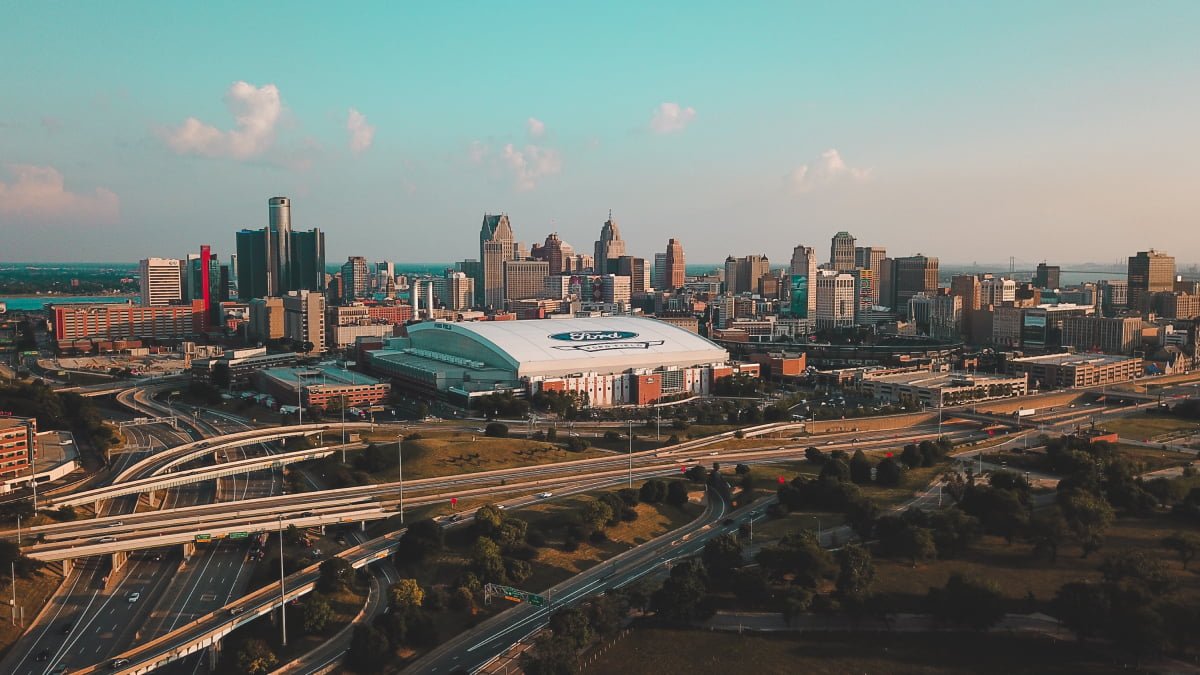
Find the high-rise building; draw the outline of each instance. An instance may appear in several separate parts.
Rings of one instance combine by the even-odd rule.
[[[1102,280],[1097,283],[1101,307],[1104,314],[1110,316],[1128,307],[1128,282],[1124,280]]]
[[[504,287],[505,272],[504,262],[517,258],[517,246],[508,215],[484,215],[480,236],[480,268],[481,278],[477,279],[476,291],[480,296],[481,305],[496,309],[503,308],[506,295]]]
[[[664,288],[671,290],[682,288],[686,279],[686,261],[684,249],[681,242],[676,239],[670,238],[666,252]]]
[[[139,266],[141,289],[141,305],[146,307],[168,305],[182,301],[182,280],[179,260],[171,258],[148,258],[140,261]]]
[[[1017,298],[1017,285],[1015,280],[1004,278],[996,278],[989,275],[980,282],[980,305],[1000,305],[1015,302]]]
[[[1062,320],[1062,346],[1088,351],[1100,351],[1113,354],[1131,354],[1140,342],[1142,326],[1142,319],[1138,317],[1106,318],[1091,316],[1072,316]]]
[[[909,299],[919,293],[925,293],[932,296],[936,294],[938,287],[938,273],[939,265],[938,258],[918,254],[914,256],[895,258],[894,263],[893,284],[895,299],[892,307],[897,310],[907,307]]]
[[[445,309],[456,311],[469,310],[474,303],[474,279],[464,273],[451,270],[447,270],[441,278],[434,280],[434,289],[439,301]]]
[[[667,253],[655,253],[653,266],[651,276],[651,284],[654,289],[659,290],[666,290],[667,264]]]
[[[291,231],[290,256],[290,266],[291,276],[287,290],[307,290],[322,291],[325,287],[325,234],[316,228],[306,231]]]
[[[819,270],[816,279],[816,324],[818,328],[826,329],[853,326],[857,307],[855,279],[853,275],[829,270]]]
[[[1033,280],[1034,286],[1040,289],[1056,289],[1060,287],[1061,266],[1051,266],[1043,262],[1038,264]]]
[[[757,282],[763,275],[768,273],[770,269],[769,259],[764,255],[751,255],[740,258],[728,257],[725,263],[725,276],[726,290],[732,294],[753,293],[757,292]]]
[[[510,301],[539,298],[544,292],[545,279],[549,274],[549,263],[542,260],[506,260],[503,266],[505,299]],[[497,308],[504,307],[502,302]]]
[[[366,258],[361,256],[350,256],[341,269],[343,284],[342,300],[349,301],[367,297],[368,293],[370,271]]]
[[[963,298],[949,293],[934,296],[930,321],[929,334],[933,337],[946,340],[956,340],[962,337],[963,311]]]
[[[596,274],[605,274],[615,272],[616,260],[626,254],[625,242],[621,237],[618,226],[610,211],[608,220],[603,224],[600,237],[595,243],[594,265]]]
[[[620,275],[609,274],[603,276],[601,281],[602,285],[602,301],[606,304],[628,303],[631,299],[631,283],[628,277]]]
[[[272,236],[269,228],[256,230],[244,229],[236,233],[236,245],[238,261],[238,296],[242,301],[278,295],[278,287],[273,264],[275,253]]]
[[[282,298],[276,297],[253,298],[248,302],[249,312],[249,320],[247,326],[247,338],[251,341],[264,342],[270,340],[282,338],[284,334],[284,311]]]
[[[284,313],[284,337],[288,338],[300,345],[311,343],[312,349],[307,353],[320,353],[326,350],[325,304],[323,294],[304,290],[290,291],[282,297]]]
[[[816,289],[815,285],[818,267],[815,248],[799,245],[794,248],[789,267],[790,276],[789,280],[791,301],[789,306],[790,314],[798,318],[815,318],[817,304]]]
[[[1150,309],[1150,298],[1155,293],[1172,291],[1176,270],[1174,257],[1150,248],[1150,251],[1142,251],[1128,258],[1128,306],[1132,309],[1145,313]]]
[[[558,233],[550,233],[541,247],[535,244],[531,252],[531,257],[548,262],[551,275],[557,275],[570,270],[570,260],[575,254],[572,246],[559,238]]]
[[[848,272],[855,269],[855,238],[846,231],[841,231],[833,236],[831,244],[830,267],[838,272]]]
[[[966,314],[981,308],[981,284],[979,278],[973,275],[954,275],[951,281],[950,294],[962,298],[962,309]]]
[[[0,478],[8,478],[18,476],[39,456],[37,423],[35,418],[30,418],[7,416],[0,419],[0,457],[4,458],[0,466]]]
[[[292,241],[291,234],[292,230],[291,225],[290,198],[285,197],[271,197],[269,201],[269,215],[268,226],[275,249],[273,260],[273,274],[279,285],[279,293],[294,289],[290,288],[290,283],[292,279],[291,264],[291,247]]]
[[[631,292],[638,295],[650,291],[650,268],[645,259],[632,256],[622,256],[616,260],[615,274],[630,278]]]
[[[877,303],[878,291],[876,280],[872,269],[859,267],[848,273],[855,277],[855,282],[857,305],[857,310],[868,310]]]
[[[871,299],[871,304],[876,305],[880,304],[879,280],[882,272],[881,268],[883,260],[887,258],[886,249],[882,247],[868,246],[870,247],[855,247],[854,267],[870,270],[876,282]]]

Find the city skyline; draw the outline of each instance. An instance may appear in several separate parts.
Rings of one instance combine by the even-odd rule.
[[[230,249],[229,230],[262,227],[262,194],[288,195],[296,200],[296,227],[329,233],[331,261],[372,250],[399,261],[457,260],[472,255],[470,231],[481,213],[509,213],[521,242],[540,241],[549,231],[585,247],[611,208],[631,251],[647,257],[677,235],[697,262],[756,252],[783,259],[796,243],[815,245],[841,229],[903,256],[920,252],[963,263],[981,259],[973,231],[1008,235],[989,256],[1107,262],[1150,247],[1174,251],[1184,263],[1199,242],[1192,187],[1200,176],[1200,138],[1191,132],[1200,66],[1191,39],[1200,5],[1164,2],[1154,14],[1116,3],[893,7],[870,3],[858,9],[779,4],[685,12],[682,5],[588,8],[479,6],[459,17],[452,8],[376,6],[370,24],[351,14],[267,4],[192,15],[148,3],[138,7],[139,32],[124,31],[120,14],[89,6],[27,5],[0,29],[10,60],[30,65],[0,74],[7,104],[0,117],[0,226],[25,235],[6,244],[5,259],[34,261],[127,261],[160,254],[176,242]],[[732,251],[723,236],[730,226],[753,232],[752,241]],[[261,38],[266,26],[301,50],[278,50]],[[103,48],[118,37],[125,49]]]

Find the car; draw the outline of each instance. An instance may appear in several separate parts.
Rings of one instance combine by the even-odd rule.
[[[160,553],[155,553],[151,558],[152,563],[153,562],[161,562],[163,559],[163,555]]]
[[[538,493],[534,496],[539,499],[547,499],[552,496],[552,492],[544,492]]]
[[[117,541],[117,538],[112,536],[107,536],[99,539],[98,542],[101,543],[112,543]]]
[[[506,505],[501,503],[502,504],[497,504],[496,507],[498,510],[502,510],[506,509]]]
[[[825,445],[830,445],[834,444],[835,441],[833,440],[829,440],[827,441],[826,441]]]
[[[109,528],[121,526],[124,524],[123,521],[115,521],[117,522],[110,523],[105,526]]]
[[[129,664],[129,658],[116,658],[111,663],[111,668],[115,670],[123,667]]]
[[[35,657],[36,661],[43,662],[48,660],[50,656],[50,652],[48,649],[44,649],[39,651]]]
[[[301,513],[299,517],[310,517],[314,515],[314,511],[305,511]]]
[[[140,598],[140,592],[135,591],[128,594],[127,597],[128,602],[131,603],[137,602]]]
[[[230,608],[228,612],[230,616],[235,616],[240,614],[244,612],[246,608],[238,606],[240,607],[236,607]]]
[[[715,456],[719,455],[719,451],[713,451],[708,453],[709,456]]]
[[[447,521],[452,523],[461,520],[462,515],[458,514],[453,514],[447,517]]]
[[[73,623],[69,621],[63,624],[60,628],[60,634],[66,635],[70,633],[73,628]]]

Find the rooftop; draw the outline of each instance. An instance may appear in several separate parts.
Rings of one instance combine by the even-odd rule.
[[[945,371],[941,372],[919,371],[891,373],[874,376],[869,372],[863,375],[864,380],[919,387],[932,388],[950,388],[982,386],[1007,382],[1024,379],[1024,375],[1013,376],[984,373],[973,373],[961,371]]]
[[[262,375],[273,379],[283,385],[293,389],[301,382],[306,386],[314,385],[350,386],[379,384],[380,380],[363,374],[345,369],[332,364],[318,364],[309,366],[281,367],[266,369],[262,371]]]
[[[1136,358],[1122,355],[1096,354],[1077,354],[1064,353],[1039,356],[1025,357],[1013,359],[1013,363],[1029,363],[1065,366],[1083,366],[1087,365],[1100,366],[1126,362]]]

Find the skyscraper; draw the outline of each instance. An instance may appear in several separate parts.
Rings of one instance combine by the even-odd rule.
[[[855,238],[846,231],[840,231],[832,237],[830,262],[831,268],[837,271],[849,272],[855,270]]]
[[[290,258],[291,278],[287,290],[309,290],[320,291],[325,289],[325,244],[324,233],[316,228],[308,231],[291,231]]]
[[[366,297],[367,293],[370,273],[366,258],[361,256],[350,256],[341,269],[343,284],[343,300],[348,301]]]
[[[789,280],[790,288],[790,314],[799,318],[814,318],[816,314],[817,303],[816,288],[816,280],[818,264],[815,248],[799,245],[794,248],[789,267],[790,276]]]
[[[244,229],[236,233],[236,245],[238,260],[238,296],[244,301],[256,298],[262,298],[278,295],[278,287],[273,264],[275,250],[270,228],[256,230]]]
[[[574,250],[572,246],[559,238],[558,233],[550,233],[542,246],[534,245],[531,255],[535,259],[548,261],[551,275],[557,275],[569,270],[569,259],[574,256]]]
[[[633,256],[622,256],[615,260],[615,274],[621,276],[628,277],[630,281],[631,292],[635,294],[647,293],[650,289],[650,267],[645,259]]]
[[[146,307],[168,305],[182,300],[182,280],[179,259],[148,258],[140,261],[139,268],[141,287],[141,305]]]
[[[594,271],[598,274],[604,274],[614,272],[609,266],[616,265],[613,261],[626,254],[625,242],[621,237],[618,226],[610,211],[608,220],[604,222],[599,240],[595,242]]]
[[[664,277],[662,287],[666,289],[675,290],[683,287],[686,277],[686,266],[684,249],[681,243],[677,239],[671,238],[668,243],[665,262]]]
[[[1155,293],[1172,291],[1176,269],[1174,257],[1150,248],[1150,251],[1142,251],[1128,258],[1128,306],[1132,309],[1145,313],[1149,310],[1151,298]]]
[[[856,296],[856,282],[853,275],[829,270],[820,270],[816,278],[816,305],[815,320],[818,328],[835,328],[853,326],[856,314],[857,305]]]
[[[937,294],[939,262],[937,257],[929,257],[919,254],[914,256],[904,257],[894,259],[893,286],[895,297],[893,309],[901,310],[907,308],[909,299],[920,292],[932,296]]]
[[[667,276],[667,253],[655,253],[653,266],[651,273],[651,286],[657,290],[664,290],[668,287],[665,280]]]
[[[549,274],[549,263],[541,260],[507,260],[503,263],[505,300],[519,300],[539,298],[543,294],[546,278]],[[503,302],[496,307],[503,308]]]
[[[283,305],[284,336],[291,339],[300,345],[311,344],[310,353],[325,352],[325,303],[323,294],[302,290],[288,292],[282,299]]]
[[[1043,262],[1038,264],[1033,280],[1034,286],[1040,289],[1058,289],[1060,285],[1060,280],[1061,268],[1058,266],[1051,266]]]
[[[880,295],[879,282],[882,272],[882,262],[887,256],[885,248],[873,246],[855,248],[855,267],[870,270],[876,282],[871,297],[871,304],[876,305],[880,304]]]
[[[290,285],[292,279],[291,264],[291,224],[290,199],[286,197],[271,197],[269,201],[269,228],[275,248],[273,263],[273,273],[278,284],[280,293],[291,290]]]
[[[962,298],[962,311],[968,314],[973,311],[981,309],[981,287],[980,280],[974,275],[956,275],[951,279],[950,294],[954,296]]]
[[[515,258],[517,247],[514,234],[507,215],[484,215],[480,233],[480,273],[482,278],[477,280],[476,289],[483,306],[499,309],[503,308],[505,299],[504,282],[504,262]]]

